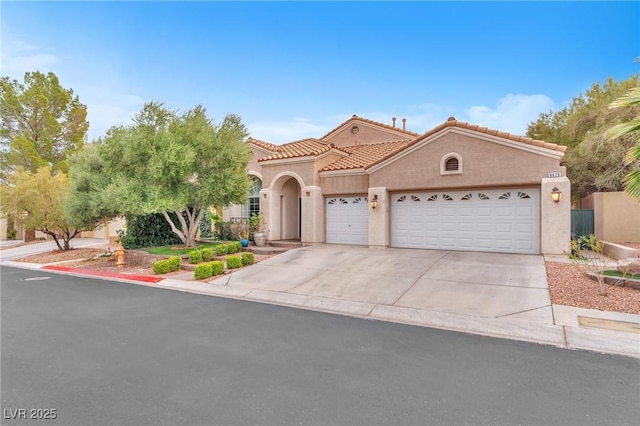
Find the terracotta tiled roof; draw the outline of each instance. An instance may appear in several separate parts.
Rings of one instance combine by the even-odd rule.
[[[397,131],[409,135],[414,136],[419,136],[419,133],[411,132],[413,131],[404,130],[398,127],[394,127],[390,125],[372,120],[361,117],[354,114],[353,116],[345,121],[323,136],[319,139],[323,140],[349,122],[353,120],[358,120],[363,122],[368,123],[391,130]]]
[[[479,132],[518,142],[540,147],[561,152],[566,152],[567,146],[554,144],[531,138],[499,131],[461,121],[457,121],[454,117],[450,117],[446,122],[432,129],[408,143],[398,151],[405,149],[449,127],[456,127]],[[371,167],[395,155],[395,152],[391,152],[371,163],[366,168]]]
[[[280,146],[253,138],[248,138],[246,142],[251,143],[259,147],[272,152],[276,152],[279,151]]]
[[[313,138],[309,138],[281,145],[272,145],[278,149],[272,155],[259,159],[258,162],[278,159],[293,158],[307,156],[316,156],[335,148],[333,145]]]
[[[383,157],[390,155],[400,150],[409,144],[410,140],[399,141],[371,144],[366,144],[341,148],[351,154],[347,157],[338,160],[323,168],[321,171],[326,171],[345,170],[363,168]]]

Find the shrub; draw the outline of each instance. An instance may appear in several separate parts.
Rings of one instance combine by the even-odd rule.
[[[255,260],[254,258],[254,254],[250,252],[243,252],[241,256],[242,263],[243,267],[245,265],[249,265],[253,264]]]
[[[170,265],[170,270],[171,272],[176,271],[180,269],[181,261],[182,261],[181,257],[177,256],[173,256],[169,257],[168,261]]]
[[[215,247],[217,256],[221,256],[227,254],[228,252],[228,246],[225,244],[220,244]]]
[[[221,261],[211,261],[210,264],[212,268],[212,275],[219,275],[223,273],[224,271],[224,263]]]
[[[165,259],[161,260],[159,260],[153,263],[153,272],[156,274],[164,274],[168,273],[171,269],[171,264],[169,260]]]
[[[189,254],[188,260],[190,264],[197,264],[201,262],[202,260],[202,256],[200,250],[192,250]]]
[[[213,249],[211,248],[204,248],[200,250],[200,251],[203,263],[204,262],[208,262],[212,260],[213,256]]]
[[[200,230],[200,238],[213,238],[212,220],[211,213],[207,210],[204,214],[199,226]]]
[[[224,222],[220,221],[215,223],[216,237],[220,240],[230,240],[234,239],[234,236],[230,228],[230,222]]]
[[[126,229],[122,229],[117,231],[120,242],[125,249],[132,249],[136,248],[161,246],[181,244],[180,238],[172,231],[170,226],[162,214],[153,214],[138,216],[126,215]],[[177,216],[172,211],[169,214],[172,220],[177,221]]]
[[[194,278],[198,280],[208,278],[212,276],[212,267],[211,263],[205,263],[198,265],[195,267],[194,274]]]
[[[240,268],[242,265],[242,260],[240,256],[227,256],[226,259],[227,266],[229,269],[233,269]]]
[[[11,230],[7,231],[7,239],[10,240],[15,240],[16,238],[17,233],[16,229],[9,229]]]
[[[229,246],[228,252],[229,254],[238,252],[241,250],[242,246],[240,242],[239,241],[235,241],[233,242],[227,243],[228,248]]]

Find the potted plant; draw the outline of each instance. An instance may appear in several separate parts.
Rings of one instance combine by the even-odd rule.
[[[247,247],[249,243],[249,225],[244,222],[235,222],[230,225],[230,229],[236,239],[238,239],[243,247]]]
[[[253,238],[255,245],[260,247],[265,245],[266,241],[266,234],[264,231],[264,220],[262,214],[258,213],[259,214],[253,214],[250,219],[250,227],[253,234]]]

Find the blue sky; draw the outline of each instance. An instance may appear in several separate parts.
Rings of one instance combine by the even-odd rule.
[[[89,108],[90,139],[102,136],[110,126],[125,123],[148,100],[163,101],[170,107],[184,111],[200,103],[216,121],[231,112],[241,115],[253,136],[276,144],[307,137],[319,137],[353,114],[388,123],[392,117],[407,118],[407,129],[422,133],[452,117],[521,135],[540,112],[562,108],[575,96],[611,76],[620,81],[640,72],[640,63],[633,60],[640,56],[640,4],[630,2],[287,2],[1,2],[1,74],[21,80],[25,71],[55,71],[64,87],[71,88]]]

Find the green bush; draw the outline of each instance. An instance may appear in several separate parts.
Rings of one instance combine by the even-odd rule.
[[[153,270],[154,274],[165,274],[171,271],[171,264],[169,260],[167,259],[162,259],[164,260],[159,260],[153,263]]]
[[[202,255],[200,250],[194,250],[189,253],[189,255],[188,260],[190,264],[197,264],[201,262],[202,260]]]
[[[161,213],[154,214],[138,216],[126,215],[126,230],[117,230],[120,242],[125,249],[162,246],[181,244],[181,240],[171,229],[169,224]],[[172,212],[168,214],[174,222],[178,220],[176,214]]]
[[[240,242],[239,241],[235,241],[233,242],[227,243],[228,249],[228,254],[236,253],[240,251],[242,247]]]
[[[200,251],[203,263],[204,262],[208,262],[212,260],[213,256],[213,249],[211,248],[204,248],[200,250]]]
[[[168,261],[170,265],[170,270],[171,272],[176,271],[180,269],[181,261],[182,261],[181,257],[177,256],[173,256],[169,257]]]
[[[212,275],[216,276],[222,274],[224,271],[224,263],[221,261],[213,261],[209,263],[212,267]]]
[[[204,215],[200,223],[199,230],[200,228],[200,237],[203,238],[212,238],[213,236],[213,232],[211,224],[212,224],[212,218],[210,212],[207,210]]]
[[[230,222],[224,222],[220,221],[215,223],[216,237],[220,240],[231,240],[235,238],[230,228]]]
[[[227,244],[220,244],[215,247],[217,256],[221,256],[227,254],[228,252],[228,248]]]
[[[227,256],[226,259],[227,266],[229,269],[233,269],[240,268],[242,265],[242,260],[240,256]]]
[[[15,240],[16,238],[17,233],[16,229],[9,229],[11,230],[7,231],[7,239],[10,240]]]
[[[242,263],[243,267],[245,265],[249,265],[253,264],[255,260],[254,258],[254,254],[250,252],[243,252],[241,256]]]
[[[194,278],[198,280],[208,278],[212,276],[212,267],[211,263],[204,263],[196,266],[194,272]]]

